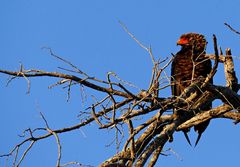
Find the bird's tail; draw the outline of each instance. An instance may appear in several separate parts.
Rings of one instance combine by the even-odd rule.
[[[184,135],[186,139],[190,146],[192,146],[191,142],[188,136],[189,129],[187,130],[183,130]]]
[[[210,122],[210,120],[206,121],[198,125],[194,126],[194,130],[198,133],[198,136],[195,143],[195,147],[196,147],[201,137],[203,132],[205,131],[208,126]]]

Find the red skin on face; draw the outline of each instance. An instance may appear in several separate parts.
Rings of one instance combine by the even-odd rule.
[[[177,41],[177,45],[184,45],[189,43],[189,40],[185,38],[182,38]]]

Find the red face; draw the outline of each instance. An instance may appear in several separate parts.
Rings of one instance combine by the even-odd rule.
[[[189,44],[189,40],[187,38],[183,37],[181,38],[177,41],[177,45],[185,45]]]

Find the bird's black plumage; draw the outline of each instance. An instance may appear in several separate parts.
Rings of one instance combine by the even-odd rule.
[[[211,61],[205,57],[205,51],[207,43],[203,35],[195,33],[186,33],[188,34],[183,34],[178,41],[177,44],[182,46],[181,50],[176,54],[174,59],[172,63],[171,73],[172,91],[172,95],[176,96],[180,96],[184,89],[188,87],[194,80],[200,77],[202,77],[206,78],[207,76],[210,72],[212,67],[211,66]],[[194,127],[195,131],[198,133],[198,137],[196,141],[195,146],[196,146],[202,134],[205,130],[207,127],[210,121],[206,121]],[[211,104],[207,104],[207,105],[199,109],[203,111],[211,109]],[[186,138],[190,145],[191,145],[190,141],[187,135],[188,130],[185,130],[184,133]],[[174,109],[176,110],[174,111],[178,110],[180,109]]]

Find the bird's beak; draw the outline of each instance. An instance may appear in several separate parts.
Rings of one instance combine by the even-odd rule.
[[[183,38],[182,38],[177,41],[177,45],[185,45],[189,43],[189,41],[187,39]]]

